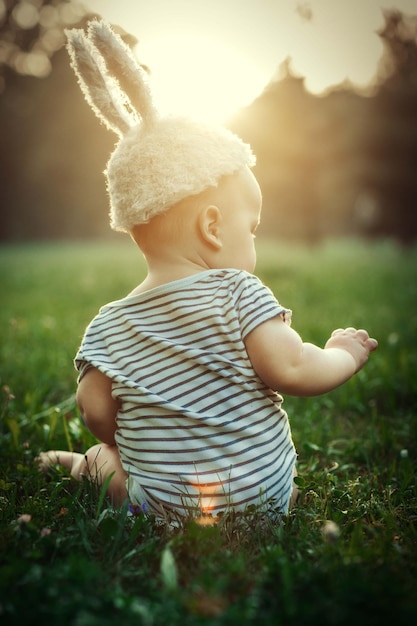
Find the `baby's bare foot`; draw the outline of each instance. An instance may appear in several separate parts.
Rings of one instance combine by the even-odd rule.
[[[35,460],[38,466],[39,471],[47,472],[51,468],[59,466],[65,468],[71,472],[75,464],[83,461],[84,455],[68,451],[60,450],[50,450],[45,452],[41,452]]]
[[[42,452],[35,458],[35,462],[39,471],[42,472],[46,472],[52,467],[60,464],[59,458],[55,451],[49,451],[47,452]]]

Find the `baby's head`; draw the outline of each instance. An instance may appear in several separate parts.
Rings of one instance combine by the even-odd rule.
[[[250,168],[255,164],[255,158],[249,145],[224,127],[178,116],[161,117],[154,105],[146,71],[139,65],[132,52],[119,36],[105,22],[91,21],[87,33],[79,30],[68,31],[68,46],[72,64],[86,99],[100,119],[120,137],[118,143],[110,158],[105,172],[110,201],[111,228],[131,233],[142,249],[149,248],[145,240],[145,233],[158,232],[158,240],[166,239],[171,231],[163,226],[182,218],[182,230],[191,228],[198,241],[202,240],[211,248],[222,250],[210,263],[232,261],[225,251],[232,248],[233,238],[226,234],[226,224],[228,231],[238,233],[237,216],[244,216],[249,204],[254,205],[252,221],[257,223],[259,218],[259,189]],[[198,235],[194,218],[204,214],[208,226]],[[216,223],[222,236],[221,240],[212,234]],[[209,216],[214,223],[208,228]],[[252,263],[246,260],[245,266]]]
[[[209,187],[199,194],[186,197],[162,213],[157,214],[147,223],[134,226],[131,230],[131,235],[148,260],[183,257],[208,269],[219,268],[233,268],[253,272],[256,261],[256,255],[254,242],[256,229],[259,223],[262,203],[261,191],[254,175],[249,167],[245,166],[233,174],[221,178],[218,185]]]
[[[130,232],[132,227],[144,224],[191,196],[198,196],[207,190],[217,187],[224,178],[231,175],[248,166],[254,166],[255,158],[249,145],[244,143],[238,136],[221,126],[189,118],[169,116],[164,118],[158,118],[151,124],[138,124],[128,131],[120,140],[109,160],[106,173],[110,204],[111,227],[116,230]]]

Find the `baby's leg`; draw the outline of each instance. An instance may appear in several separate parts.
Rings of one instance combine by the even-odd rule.
[[[38,458],[38,465],[41,470],[46,470],[51,466],[58,464],[66,468],[76,480],[80,481],[83,476],[92,481],[96,481],[100,487],[112,473],[112,475],[107,491],[107,494],[115,505],[120,505],[127,499],[126,480],[127,475],[122,467],[117,447],[99,443],[90,448],[85,454],[74,453],[69,451],[53,450],[41,453]]]

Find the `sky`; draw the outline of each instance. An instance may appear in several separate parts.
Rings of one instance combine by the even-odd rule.
[[[382,10],[392,8],[417,16],[417,0],[135,0],[84,0],[83,5],[101,15],[105,20],[122,28],[136,37],[139,42],[135,50],[138,59],[150,67],[155,99],[162,112],[189,113],[217,120],[224,120],[239,108],[248,104],[260,94],[285,59],[291,57],[293,73],[305,77],[305,85],[312,93],[319,94],[347,80],[359,88],[365,88],[373,79],[383,50],[382,43],[376,32],[384,23]]]

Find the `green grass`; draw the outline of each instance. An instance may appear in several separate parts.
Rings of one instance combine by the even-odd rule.
[[[126,510],[114,511],[95,485],[75,483],[63,472],[56,471],[47,482],[35,470],[34,458],[41,449],[66,446],[81,451],[93,441],[82,425],[74,402],[75,372],[71,363],[86,325],[102,304],[125,294],[143,277],[144,267],[140,256],[127,240],[119,243],[50,244],[0,247],[0,351],[0,455],[0,620],[2,624],[38,624],[45,620],[60,626],[202,624],[237,625],[371,625],[392,620],[396,626],[415,623],[417,616],[417,506],[416,483],[417,432],[417,249],[402,251],[390,243],[335,242],[311,249],[259,241],[258,273],[284,305],[293,309],[293,325],[305,339],[323,344],[333,328],[351,325],[366,328],[381,344],[364,369],[346,385],[319,399],[285,398],[299,457],[301,495],[296,509],[278,526],[264,520],[256,510],[225,517],[217,527],[201,527],[194,523],[172,531],[150,518],[128,516]],[[328,519],[338,526],[325,532]]]

